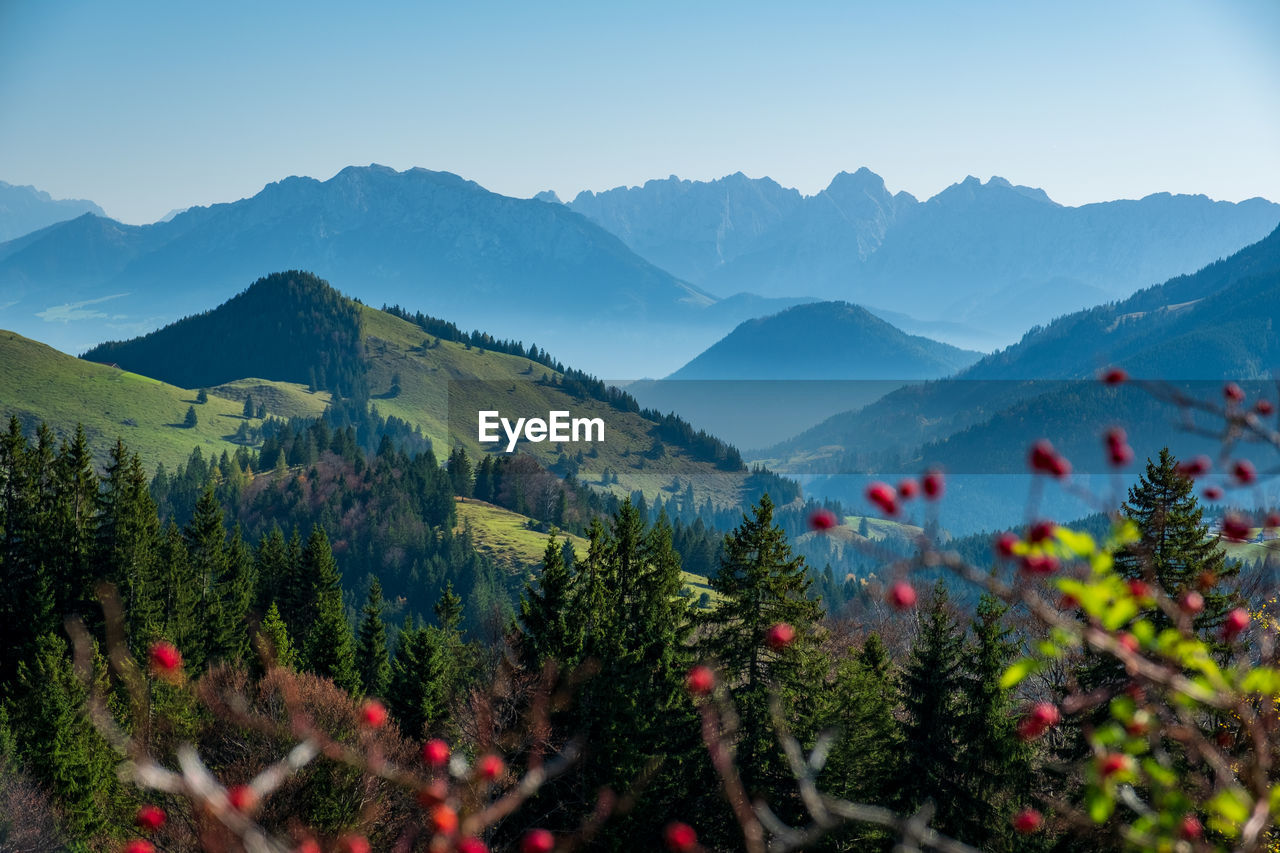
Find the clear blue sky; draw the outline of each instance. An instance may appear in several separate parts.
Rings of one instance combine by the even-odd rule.
[[[1069,205],[1171,190],[1234,200],[1259,195],[1280,200],[1280,2],[930,2],[716,3],[502,2],[382,4],[373,11],[328,2],[69,2],[65,0],[0,0],[0,180],[35,185],[59,197],[88,197],[125,222],[150,222],[174,208],[244,197],[289,174],[326,178],[348,164],[449,169],[506,195],[527,196],[550,187],[563,197],[674,174],[706,180],[739,170],[815,193],[838,171],[866,165],[898,188],[925,198],[970,173],[1037,185]]]

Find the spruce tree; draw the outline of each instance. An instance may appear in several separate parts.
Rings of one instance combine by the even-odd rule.
[[[887,805],[893,795],[900,736],[894,714],[896,701],[891,660],[878,634],[873,633],[866,638],[861,649],[838,664],[831,694],[832,701],[824,723],[835,726],[840,733],[823,778],[830,781],[824,789],[853,801]]]
[[[66,642],[52,633],[39,637],[32,660],[18,663],[15,722],[20,733],[19,750],[27,767],[52,790],[70,827],[81,838],[109,836],[126,824],[123,795],[114,769],[118,758],[86,716],[84,709],[87,691],[74,670]]]
[[[948,596],[945,583],[939,579],[899,680],[899,692],[903,715],[902,757],[898,782],[900,808],[912,813],[931,800],[937,809],[933,825],[946,834],[954,834],[962,821],[961,806],[954,795],[962,783],[960,707],[959,701],[964,679],[962,668],[963,635],[948,612]]]
[[[243,662],[250,654],[248,627],[248,618],[256,582],[253,557],[244,542],[238,524],[232,532],[225,555],[223,573],[215,584],[214,591],[217,607],[213,612],[215,619],[212,629],[211,651],[213,655],[227,661]]]
[[[275,665],[289,670],[296,666],[297,656],[284,622],[275,603],[271,602],[258,629],[257,636],[260,644],[265,644],[266,648],[259,647],[255,660],[260,662],[263,656],[269,657]]]
[[[1002,674],[1019,653],[1019,645],[1013,638],[1013,631],[1003,623],[1007,607],[990,595],[982,596],[971,626],[972,639],[965,649],[959,708],[960,754],[960,787],[951,795],[962,807],[957,837],[991,851],[1022,849],[1023,839],[1012,830],[1011,817],[1026,805],[1030,780],[1029,749],[1016,735],[1018,712],[1011,695],[999,685]]]
[[[183,427],[190,429],[198,425],[198,417],[194,406],[189,406],[183,421]]]
[[[463,498],[471,497],[473,493],[473,473],[471,463],[464,448],[459,444],[450,453],[447,464],[449,479],[454,494]]]
[[[1116,558],[1117,570],[1129,578],[1142,578],[1157,583],[1167,595],[1176,600],[1185,590],[1194,589],[1203,592],[1204,608],[1195,621],[1196,628],[1206,634],[1216,631],[1228,612],[1239,604],[1237,595],[1225,589],[1222,581],[1238,574],[1238,565],[1226,563],[1224,553],[1203,522],[1203,512],[1194,493],[1194,482],[1178,471],[1178,464],[1168,448],[1163,448],[1155,461],[1148,459],[1144,473],[1129,491],[1120,513],[1136,522],[1140,533],[1140,541],[1120,552]],[[1161,614],[1153,614],[1153,618],[1161,622]]]
[[[424,737],[446,717],[449,693],[445,663],[438,630],[415,626],[412,618],[408,617],[399,635],[396,653],[391,665],[391,678],[386,698],[389,709],[399,722],[406,735],[412,738]]]
[[[305,575],[312,579],[313,598],[311,609],[312,621],[305,635],[304,665],[308,670],[332,680],[340,687],[350,692],[358,692],[360,685],[355,666],[355,657],[351,630],[346,618],[342,597],[340,574],[327,537],[322,528],[315,526],[308,540],[302,560]]]
[[[582,625],[577,623],[572,614],[573,578],[565,558],[565,548],[557,541],[554,532],[549,536],[544,554],[541,574],[536,583],[531,580],[527,583],[520,604],[520,653],[522,662],[527,669],[537,673],[550,661],[563,673],[578,665],[582,644]]]
[[[383,696],[389,684],[390,674],[386,629],[382,619],[383,595],[382,586],[375,576],[371,581],[361,623],[359,627],[356,654],[356,664],[364,692],[372,696]]]
[[[255,415],[255,408],[251,394],[247,394],[244,403],[242,413],[242,417],[246,420],[253,418]]]
[[[193,516],[183,530],[183,538],[187,547],[188,567],[196,580],[204,632],[201,643],[204,654],[211,656],[220,654],[218,632],[223,619],[221,603],[216,587],[227,569],[226,533],[222,508],[217,501],[212,483],[205,488],[197,502]]]
[[[740,721],[737,748],[738,762],[747,790],[778,789],[791,775],[778,743],[770,709],[771,696],[777,696],[793,730],[801,727],[796,715],[801,708],[813,708],[811,663],[816,651],[815,628],[822,615],[820,604],[809,597],[810,580],[803,557],[793,556],[783,530],[773,522],[773,504],[767,493],[735,530],[725,537],[720,569],[710,582],[723,599],[702,621],[708,632],[698,651],[720,667],[733,695]],[[781,649],[770,648],[765,639],[771,627],[783,622],[795,629],[795,640]]]

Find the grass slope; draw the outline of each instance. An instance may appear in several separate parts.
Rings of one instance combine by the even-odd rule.
[[[382,415],[394,415],[421,427],[442,459],[455,442],[462,444],[473,459],[495,446],[479,444],[476,434],[476,411],[495,408],[508,417],[546,416],[548,409],[568,410],[576,417],[602,417],[606,425],[604,442],[559,445],[520,443],[518,450],[531,453],[544,465],[553,466],[563,449],[570,457],[580,450],[584,454],[577,480],[625,496],[639,489],[651,500],[660,493],[669,499],[675,478],[692,485],[699,504],[709,496],[715,504],[737,504],[745,472],[728,472],[689,457],[682,449],[668,446],[658,458],[649,458],[655,425],[636,414],[620,412],[599,401],[577,399],[560,390],[541,386],[538,380],[554,371],[527,359],[444,341],[425,349],[421,346],[428,337],[417,325],[364,306],[362,336],[374,404]],[[616,473],[619,481],[605,486],[603,479],[606,467]],[[397,376],[401,393],[393,397],[388,395]]]
[[[199,446],[207,457],[237,448],[230,440],[242,422],[243,402],[210,393],[207,403],[195,406],[199,423],[191,429],[181,426],[188,407],[195,403],[196,392],[122,370],[78,359],[15,333],[0,331],[0,417],[17,416],[29,430],[42,421],[63,439],[73,435],[77,423],[83,424],[96,460],[103,463],[117,438],[122,438],[130,450],[139,454],[150,468],[161,462],[171,470]],[[307,395],[305,390],[283,383],[258,383],[272,386],[281,399],[297,400],[297,394]],[[316,395],[312,409],[326,405],[328,395]],[[288,413],[274,410],[268,400],[268,411],[284,415]]]
[[[469,499],[457,503],[457,530],[469,529],[476,549],[512,572],[523,572],[540,568],[547,541],[547,534],[531,528],[527,517],[488,503]],[[708,595],[709,603],[718,601],[723,597],[710,588],[707,577],[682,571],[685,586],[696,603],[704,592]],[[561,532],[557,539],[568,538],[578,559],[585,557],[590,544],[581,537]]]

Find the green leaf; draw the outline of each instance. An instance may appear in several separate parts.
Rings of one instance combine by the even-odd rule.
[[[1038,660],[1031,658],[1025,658],[1016,661],[1007,668],[1001,678],[1000,685],[1002,689],[1009,689],[1017,685],[1028,676],[1041,671],[1042,665]]]
[[[1210,813],[1210,820],[1215,829],[1230,836],[1238,835],[1241,828],[1249,816],[1251,804],[1247,793],[1240,788],[1229,788],[1221,791],[1206,803]]]
[[[1091,788],[1086,795],[1086,807],[1091,819],[1096,823],[1102,823],[1109,819],[1114,812],[1115,804],[1113,798],[1106,792],[1098,788]]]

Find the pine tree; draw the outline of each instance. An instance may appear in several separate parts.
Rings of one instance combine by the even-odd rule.
[[[540,576],[535,584],[532,580],[527,583],[520,603],[520,655],[525,668],[537,674],[550,661],[563,673],[580,663],[583,626],[574,620],[572,610],[573,578],[565,558],[565,548],[557,541],[554,530],[548,538]]]
[[[43,553],[48,541],[43,526],[47,518],[46,501],[42,496],[42,484],[49,475],[50,458],[47,449],[29,447],[17,419],[12,417],[7,433],[0,438],[0,566],[4,582],[0,587],[0,649],[0,684],[9,682],[16,674],[18,662],[34,653],[36,641],[41,635],[55,630],[54,591],[56,584]]]
[[[302,563],[306,576],[312,579],[313,603],[310,609],[313,620],[305,634],[305,652],[303,656],[305,668],[319,675],[330,678],[340,687],[352,693],[359,691],[360,684],[356,669],[352,635],[343,604],[339,570],[333,557],[329,541],[322,528],[315,526],[310,536],[303,554]]]
[[[258,639],[260,644],[265,644],[265,649],[259,646],[257,661],[265,655],[271,658],[275,665],[289,670],[296,666],[297,657],[284,622],[275,603],[271,602],[258,630]]]
[[[1208,532],[1191,480],[1178,471],[1177,459],[1164,447],[1155,461],[1149,459],[1144,473],[1130,490],[1120,513],[1136,522],[1141,535],[1140,541],[1120,552],[1116,558],[1117,571],[1130,578],[1144,578],[1159,585],[1167,595],[1176,600],[1186,590],[1195,589],[1203,593],[1205,606],[1195,622],[1197,629],[1207,634],[1216,630],[1228,612],[1239,603],[1236,595],[1224,589],[1222,581],[1238,574],[1238,565],[1225,563],[1225,554]],[[1151,614],[1158,622],[1162,614]]]
[[[827,722],[838,727],[841,733],[828,764],[828,775],[840,795],[855,801],[886,804],[892,794],[899,739],[898,727],[894,718],[895,700],[892,665],[885,647],[877,633],[866,637],[862,648],[839,664],[832,692],[832,712]]]
[[[91,613],[96,610],[94,586],[97,572],[94,563],[94,552],[97,502],[99,483],[93,468],[92,456],[83,426],[79,424],[70,444],[64,445],[55,462],[54,475],[55,502],[51,528],[46,534],[55,550],[56,584],[53,591],[56,611],[63,615],[78,614],[94,622]]]
[[[256,581],[253,557],[244,543],[239,525],[233,530],[225,555],[223,572],[215,584],[214,591],[217,607],[213,614],[216,619],[212,627],[211,655],[227,661],[240,662],[246,660],[250,652],[248,629],[248,618]]]
[[[211,482],[205,488],[197,502],[193,516],[183,530],[183,538],[187,548],[188,566],[196,581],[204,630],[200,645],[205,655],[220,654],[218,632],[223,619],[221,603],[216,586],[227,570],[227,550],[223,511],[216,498],[214,488]]]
[[[1024,840],[1012,830],[1011,816],[1026,805],[1030,780],[1029,749],[1016,735],[1017,712],[1010,694],[999,685],[1004,671],[1019,653],[1019,644],[1012,639],[1013,631],[1002,622],[1008,607],[989,595],[982,596],[971,626],[973,640],[966,646],[959,707],[960,757],[960,785],[951,796],[962,807],[957,837],[991,851],[1023,849]]]
[[[719,665],[733,694],[740,721],[737,749],[738,762],[747,790],[774,789],[791,776],[775,734],[770,707],[771,696],[776,695],[784,702],[784,713],[795,730],[798,708],[811,708],[812,675],[807,669],[816,651],[815,627],[822,614],[820,604],[807,596],[811,583],[802,557],[793,556],[783,530],[773,522],[773,504],[767,493],[738,527],[726,537],[719,571],[711,580],[711,587],[722,596],[721,603],[702,620],[709,630],[699,652]],[[781,622],[795,629],[795,639],[783,649],[771,649],[765,642],[768,630]]]
[[[449,694],[446,667],[438,630],[415,626],[411,617],[407,619],[399,635],[396,653],[391,666],[391,678],[386,698],[388,707],[400,723],[402,730],[411,738],[424,737],[446,717]]]
[[[954,797],[962,782],[959,696],[963,686],[962,655],[962,634],[948,612],[948,597],[945,583],[939,579],[899,681],[899,691],[904,715],[902,753],[898,785],[900,808],[912,813],[930,800],[938,808],[933,824],[944,833],[953,834],[961,823],[960,805]]]
[[[390,666],[385,625],[382,620],[383,592],[379,580],[375,577],[371,581],[366,603],[363,610],[363,618],[359,627],[356,654],[356,664],[364,692],[372,696],[383,696],[386,692],[390,678]]]
[[[183,421],[183,427],[188,429],[193,428],[198,425],[198,417],[196,412],[194,406],[189,406]]]
[[[282,532],[278,524],[273,524],[271,530],[260,539],[254,556],[256,584],[254,596],[254,607],[261,613],[281,597],[284,582],[290,574],[289,551]]]
[[[26,765],[56,794],[61,809],[74,832],[83,838],[112,834],[125,825],[124,800],[115,771],[116,756],[83,712],[87,692],[74,670],[65,641],[52,634],[45,634],[38,639],[33,659],[18,664],[15,722],[20,733],[20,750]]]
[[[448,473],[453,493],[458,496],[464,498],[472,497],[473,491],[473,475],[472,466],[465,450],[461,445],[457,445],[450,453],[447,464]]]
[[[200,388],[197,393],[196,402],[198,404],[206,404],[208,400],[208,395],[206,389]]]
[[[242,413],[242,417],[246,420],[253,418],[255,415],[255,408],[251,394],[247,394],[245,399]]]

